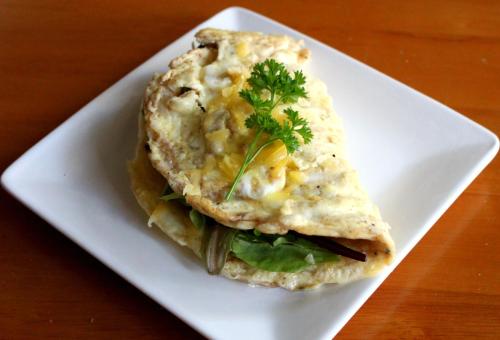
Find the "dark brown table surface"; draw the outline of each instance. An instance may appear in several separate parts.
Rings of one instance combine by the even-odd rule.
[[[156,52],[196,25],[232,3],[225,1],[29,1],[0,1],[0,171],[4,169],[30,147],[93,98]],[[255,10],[320,40],[443,102],[498,134],[500,130],[500,1],[382,1],[244,1],[239,5]],[[500,180],[499,176],[500,162],[498,156],[454,204],[338,335],[338,339],[435,338],[472,338],[481,337],[500,338]],[[0,338],[28,339],[33,338],[200,338],[195,331],[130,285],[1,190],[0,201]]]

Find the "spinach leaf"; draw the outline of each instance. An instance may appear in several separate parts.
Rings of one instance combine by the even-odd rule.
[[[206,223],[206,216],[200,213],[194,209],[191,209],[189,213],[189,217],[194,226],[201,230],[205,227]]]
[[[275,272],[296,272],[304,269],[314,264],[338,260],[338,255],[314,243],[292,233],[284,235],[274,235],[264,234],[257,230],[242,231],[222,226],[194,209],[189,205],[181,194],[176,193],[167,185],[160,199],[168,202],[173,200],[189,208],[189,217],[194,226],[203,231],[202,247],[201,251],[208,272],[212,274],[218,274],[223,268],[229,253],[252,266],[263,270]]]
[[[283,235],[266,235],[262,234],[258,235],[252,232],[239,231],[233,236],[231,244],[231,250],[234,255],[248,264],[252,266],[263,270],[275,272],[296,272],[304,269],[314,264],[333,261],[337,261],[339,256],[309,241],[291,234]]]
[[[160,199],[167,202],[173,200],[174,200],[185,206],[189,206],[186,201],[184,196],[180,194],[173,191],[167,183],[164,189],[161,197],[160,195]]]

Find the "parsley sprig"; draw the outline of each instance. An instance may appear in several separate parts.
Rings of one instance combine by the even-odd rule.
[[[285,146],[289,155],[295,152],[300,146],[297,134],[301,136],[306,145],[312,140],[313,135],[307,121],[299,116],[298,112],[289,107],[283,110],[287,118],[281,125],[272,115],[273,109],[279,104],[293,104],[300,98],[306,98],[307,94],[304,87],[306,79],[301,71],[295,71],[292,77],[286,69],[284,64],[278,62],[273,59],[268,59],[255,65],[247,82],[251,87],[238,92],[240,96],[253,107],[254,111],[245,121],[246,127],[256,131],[255,135],[248,148],[242,165],[225,197],[226,201],[230,200],[242,176],[248,167],[263,149],[276,141],[281,140]],[[263,133],[266,139],[257,147]]]

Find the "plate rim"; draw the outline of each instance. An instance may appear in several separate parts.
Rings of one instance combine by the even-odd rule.
[[[449,193],[444,203],[432,213],[431,217],[421,227],[418,234],[407,244],[398,250],[398,254],[393,263],[377,276],[371,285],[361,293],[355,302],[351,303],[338,322],[332,322],[330,327],[324,330],[324,338],[330,338],[336,335],[374,292],[407,255],[468,186],[493,159],[499,150],[499,139],[492,131],[435,99],[368,65],[326,44],[277,21],[251,10],[238,6],[230,6],[214,14],[162,48],[103,91],[61,123],[22,154],[3,171],[0,180],[2,186],[6,191],[58,231],[109,268],[144,294],[199,332],[207,337],[214,336],[210,330],[203,327],[185,312],[170,304],[166,304],[155,297],[154,292],[150,292],[146,289],[125,269],[117,265],[98,250],[71,234],[66,228],[52,220],[44,211],[35,205],[29,203],[22,193],[17,191],[15,187],[16,180],[15,175],[17,170],[28,159],[30,155],[36,153],[42,144],[49,142],[58,131],[62,130],[73,120],[79,118],[79,114],[90,106],[100,98],[107,96],[112,89],[123,83],[140,68],[172,45],[189,36],[209,21],[217,17],[229,15],[233,12],[256,17],[293,33],[301,38],[314,42],[331,52],[340,54],[352,62],[370,72],[375,72],[377,76],[390,80],[410,91],[414,95],[422,97],[436,105],[440,106],[446,113],[460,118],[466,123],[479,129],[491,142],[488,149],[481,158]]]

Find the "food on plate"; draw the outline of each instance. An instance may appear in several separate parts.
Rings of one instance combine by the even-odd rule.
[[[156,75],[147,87],[139,119],[139,138],[135,158],[128,164],[132,189],[139,204],[149,216],[149,225],[158,227],[176,242],[191,249],[204,263],[209,273],[264,286],[278,286],[292,290],[316,287],[326,283],[344,283],[374,275],[393,259],[394,244],[389,233],[390,226],[382,220],[378,209],[361,186],[356,172],[346,158],[342,123],[334,111],[325,84],[304,71],[311,54],[301,42],[286,36],[204,29],[197,33],[193,49],[172,61],[166,73]]]

